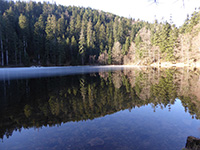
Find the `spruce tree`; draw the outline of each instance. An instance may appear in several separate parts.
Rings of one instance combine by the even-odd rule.
[[[3,24],[3,19],[1,15],[0,16],[0,45],[1,57],[0,58],[1,62],[0,60],[1,66],[4,66],[4,54],[3,41],[3,28],[4,24],[3,26],[4,22]],[[1,3],[2,5],[2,2]]]
[[[112,50],[112,63],[115,64],[121,64],[122,60],[122,59],[121,44],[119,42],[115,42],[113,47]]]
[[[84,25],[85,27],[84,22],[82,22],[82,26],[80,34],[79,43],[79,53],[81,56],[81,61],[82,65],[84,65],[86,49],[86,44],[84,32]]]
[[[87,48],[91,50],[94,43],[93,42],[93,36],[92,38],[93,34],[92,25],[91,19],[90,19],[87,25]]]
[[[71,38],[71,42],[70,51],[71,57],[73,64],[76,64],[77,62],[78,56],[77,58],[78,55],[78,51],[77,53],[78,48],[77,50],[78,45],[76,40],[74,36]]]
[[[37,59],[37,62],[40,66],[41,62],[42,64],[44,63],[43,60],[44,55],[45,43],[46,36],[45,29],[45,23],[43,15],[40,15],[39,20],[35,23],[34,28],[34,50],[35,48],[34,53],[34,57],[36,61]]]
[[[105,47],[105,40],[106,38],[105,27],[102,23],[99,30],[99,46],[100,52],[104,52],[103,51]]]

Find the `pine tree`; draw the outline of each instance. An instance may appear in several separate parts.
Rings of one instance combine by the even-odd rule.
[[[75,27],[76,31],[75,29],[76,33],[75,33],[77,40],[79,35],[80,34],[81,28],[81,16],[78,14],[76,18],[76,23]]]
[[[65,49],[66,45],[65,40],[65,24],[64,17],[65,16],[61,15],[61,18],[58,19],[57,24],[57,38],[58,44],[57,42],[58,46],[57,51],[58,55],[57,53],[58,57],[58,64],[60,65],[64,63],[65,61],[66,63],[66,56],[65,58],[67,51]]]
[[[3,20],[1,15],[0,18],[0,44],[1,58],[1,66],[4,66],[4,55],[3,42]],[[1,1],[0,4],[3,4]]]
[[[43,15],[40,15],[39,20],[35,23],[34,28],[34,43],[35,47],[34,45],[35,50],[34,52],[34,56],[37,61],[38,64],[41,65],[39,64],[44,63],[42,59],[44,57],[45,41],[46,37],[45,28],[45,23]]]
[[[112,62],[115,64],[121,64],[122,60],[121,45],[119,42],[115,42],[113,47],[112,50]]]
[[[87,25],[87,48],[91,50],[93,47],[94,43],[92,42],[94,42],[93,37],[94,39],[93,35],[92,24],[91,19],[90,19]]]
[[[124,55],[126,55],[128,53],[130,45],[130,37],[127,37],[126,40],[124,49],[123,54]]]
[[[60,16],[62,17],[58,19],[57,26],[57,32],[58,30],[57,36],[63,39],[65,39],[65,20],[63,15]]]
[[[142,40],[141,36],[139,35],[137,35],[135,39],[135,43],[138,48],[140,44],[141,44]]]
[[[176,46],[177,42],[178,35],[178,31],[176,27],[174,26],[172,26],[171,31],[170,29],[168,40],[168,45],[166,53],[167,51],[167,55],[166,60],[169,61],[174,61],[175,59],[175,55],[174,50]]]
[[[181,27],[180,29],[180,33],[185,33],[187,29],[189,22],[189,15],[187,15],[187,18],[184,23]]]
[[[74,36],[71,38],[71,46],[70,48],[72,63],[73,61],[75,65],[76,64],[78,52],[77,51],[77,46],[78,48],[77,44],[78,45],[76,40]]]
[[[99,48],[100,43],[99,42],[99,38],[100,30],[101,22],[99,18],[98,20],[94,27],[95,34],[96,36],[95,37],[96,41],[96,45],[95,46]]]
[[[161,41],[159,45],[161,52],[164,53],[166,51],[168,42],[169,33],[171,29],[171,28],[170,24],[166,22],[166,24],[163,24],[160,37],[159,37]]]
[[[57,53],[56,49],[57,41],[57,23],[56,18],[53,14],[52,16],[49,15],[47,19],[46,28],[45,30],[46,34],[46,42],[45,49],[46,47],[45,52],[45,58],[47,65],[49,62],[49,61],[55,64],[56,64],[56,57]]]
[[[84,65],[86,49],[86,44],[84,32],[84,22],[82,22],[82,26],[79,40],[79,53],[81,56],[81,61],[82,65]]]
[[[102,23],[99,30],[99,46],[100,52],[104,52],[103,51],[105,47],[105,40],[106,38],[105,27]]]
[[[118,33],[116,34],[118,34],[119,42],[122,44],[126,43],[125,42],[126,37],[124,36],[126,36],[124,32],[126,31],[124,31],[125,27],[124,22],[123,20],[120,20],[118,29]]]
[[[113,34],[114,42],[116,42],[120,40],[118,32],[119,20],[118,22],[119,18],[117,16],[114,21],[113,28]]]
[[[28,59],[27,56],[28,58],[27,49],[28,34],[28,21],[26,17],[27,16],[25,16],[22,14],[20,14],[19,19],[19,27],[21,28],[22,38],[23,36],[22,40],[23,50],[24,56],[24,60],[26,64],[28,60],[26,59]]]
[[[16,30],[15,32],[16,25],[15,27],[16,20],[14,12],[11,6],[7,11],[3,13],[3,17],[2,19],[4,26],[3,34],[3,38],[4,48],[3,46],[4,52],[5,64],[7,65],[17,63],[12,60],[15,60],[17,52],[16,45],[18,38],[16,36]]]
[[[70,35],[71,37],[75,35],[75,24],[74,17],[71,17],[70,20]]]
[[[68,36],[66,40],[65,43],[66,41],[65,46],[66,44],[65,49],[66,57],[66,61],[68,61],[72,60],[72,56],[73,58],[72,53],[70,46],[72,46],[70,44],[70,40]]]

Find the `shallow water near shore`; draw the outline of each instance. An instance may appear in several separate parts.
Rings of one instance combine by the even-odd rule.
[[[70,74],[60,73],[66,71],[66,68],[60,69],[58,74],[54,74],[42,76],[36,76],[9,78],[0,81],[0,136],[2,141],[0,144],[0,149],[10,150],[15,149],[63,149],[76,150],[80,149],[91,150],[105,149],[106,150],[115,149],[119,150],[144,149],[150,149],[154,150],[159,149],[181,149],[185,147],[186,141],[188,136],[200,137],[200,110],[199,112],[200,101],[198,92],[200,85],[199,77],[200,71],[196,70],[172,69],[131,68],[122,68],[115,69],[110,68],[102,70],[84,71],[80,73]]]

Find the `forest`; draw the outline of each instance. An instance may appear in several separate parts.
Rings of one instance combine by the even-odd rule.
[[[179,29],[174,25],[172,19],[170,23],[166,22],[158,22],[156,19],[154,23],[149,23],[141,20],[137,20],[130,18],[121,17],[113,14],[94,9],[71,6],[65,6],[43,2],[18,2],[0,0],[0,66],[34,66],[83,65],[99,65],[121,64],[150,65],[154,63],[168,62],[175,63],[182,63],[191,64],[200,62],[199,48],[200,26],[199,22],[200,18],[200,12],[195,10],[193,14],[187,17],[184,24]]]

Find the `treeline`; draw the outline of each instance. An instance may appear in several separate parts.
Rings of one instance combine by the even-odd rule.
[[[136,21],[133,19],[129,19],[117,16],[110,13],[106,13],[102,11],[96,10],[90,8],[70,7],[72,6],[67,7],[60,5],[52,4],[44,2],[45,3],[37,3],[32,1],[28,2],[21,2],[19,1],[15,2],[11,1],[9,2],[1,0],[0,3],[1,8],[0,15],[0,46],[1,54],[0,61],[1,66],[19,66],[42,65],[64,65],[93,64],[99,62],[107,64],[118,63],[122,63],[122,56],[119,57],[115,54],[119,53],[117,48],[120,47],[120,55],[126,54],[131,42],[134,40],[137,33],[146,23],[142,21]]]
[[[189,65],[197,65],[194,63],[200,63],[200,55],[199,53],[200,43],[198,39],[200,38],[200,23],[199,25],[200,17],[200,11],[195,10],[195,12],[185,20],[185,23],[179,29],[174,25],[172,21],[169,23],[165,22],[158,23],[157,19],[153,24],[148,24],[139,31],[134,41],[129,48],[128,54],[124,58],[124,64],[136,64],[149,65],[155,63],[159,65],[164,62],[173,63],[183,63]]]

